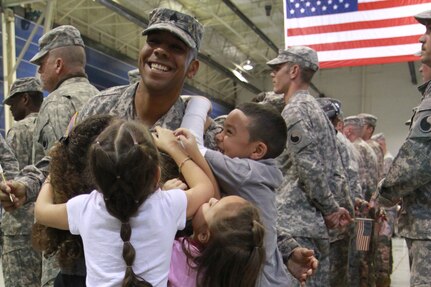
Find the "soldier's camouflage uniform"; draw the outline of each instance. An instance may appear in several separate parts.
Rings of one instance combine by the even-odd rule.
[[[339,207],[333,193],[337,187],[336,174],[340,169],[335,165],[340,162],[333,156],[338,155],[335,144],[335,133],[332,125],[316,101],[307,91],[301,90],[292,95],[282,113],[288,128],[288,138],[285,151],[280,157],[284,178],[277,194],[279,247],[283,255],[287,243],[284,239],[291,234],[300,245],[314,250],[319,262],[319,267],[315,275],[307,280],[307,286],[329,286],[329,254],[330,246],[328,233],[323,216],[337,211]],[[300,285],[296,280],[295,284]]]
[[[378,166],[377,157],[372,149],[363,139],[359,138],[352,142],[359,152],[362,160],[359,163],[359,175],[361,183],[362,192],[365,200],[368,201],[371,199],[371,196],[376,190],[378,182]]]
[[[41,145],[46,155],[50,148],[63,136],[72,117],[89,98],[97,94],[98,90],[92,85],[91,85],[86,77],[81,76],[79,77],[72,77],[63,81],[58,88],[49,94],[45,99],[40,109],[33,137],[33,151],[40,149]],[[59,271],[58,265],[55,258],[43,258],[42,286],[53,286],[52,283]],[[41,159],[34,157],[35,163]]]
[[[3,241],[5,249],[2,258],[2,264],[5,283],[5,286],[40,286],[42,262],[41,254],[33,249],[31,243],[31,232],[34,219],[34,203],[28,202],[18,209],[10,212],[5,212],[2,219]],[[33,132],[38,113],[31,113],[21,120],[15,123],[12,128],[8,131],[6,140],[18,162],[20,169],[27,165],[31,164],[32,158],[32,144]]]
[[[22,264],[19,259],[23,259],[27,262],[32,260],[33,253],[29,253],[27,248],[23,248],[24,245],[28,245],[30,238],[28,235],[28,229],[31,230],[32,222],[24,227],[22,224],[18,223],[15,214],[10,215],[3,211],[2,222],[3,241],[2,246],[2,257],[3,271],[4,282],[6,287],[13,286],[37,286],[34,282],[36,274],[30,270],[22,275],[18,267],[18,266]],[[3,169],[5,178],[7,179],[13,179],[17,174],[19,170],[19,165],[14,153],[0,133],[0,163]],[[27,237],[24,239],[22,238],[26,236],[19,236],[24,233],[27,233]],[[18,238],[17,242],[12,241]],[[19,276],[16,278],[12,277],[14,276]]]
[[[406,140],[400,148],[386,177],[381,186],[380,195],[377,200],[383,206],[389,207],[394,205],[402,199],[402,208],[398,223],[398,228],[400,236],[405,237],[409,251],[411,269],[410,286],[419,287],[431,286],[431,266],[430,262],[431,254],[431,145],[431,83],[428,83],[424,96],[412,119],[411,127]]]
[[[393,227],[387,219],[380,218],[375,221],[373,237],[373,242],[375,246],[374,251],[375,251],[374,258],[375,274],[376,286],[381,287],[390,287],[390,276],[392,272],[392,264],[393,260],[392,255],[392,239]],[[384,176],[384,155],[379,143],[371,139],[366,141],[375,152],[378,164],[378,180],[380,181]],[[382,208],[382,211],[387,215],[386,209]],[[381,207],[375,206],[379,209]]]
[[[80,76],[82,77],[71,77],[61,83],[59,87],[48,95],[45,99],[40,109],[33,140],[34,148],[38,145],[41,145],[46,155],[54,143],[63,136],[71,118],[80,108],[83,104],[87,102],[90,98],[98,93],[98,90],[92,85],[91,85],[86,77]],[[35,163],[41,159],[35,157],[33,162]]]
[[[331,272],[330,276],[331,282],[331,286],[335,287],[340,286],[351,286],[349,282],[349,253],[351,249],[351,244],[354,233],[354,223],[341,230],[329,230],[331,245],[331,252],[330,256]],[[350,144],[353,149],[353,145],[340,133],[337,133],[336,141],[338,152],[340,156],[342,166],[345,172],[347,186],[342,187],[345,191],[345,198],[340,199],[336,198],[340,205],[348,210],[353,219],[354,217],[354,204],[355,195],[361,193],[361,189],[358,174],[358,165],[354,158],[352,158],[353,154],[349,149],[348,145]]]

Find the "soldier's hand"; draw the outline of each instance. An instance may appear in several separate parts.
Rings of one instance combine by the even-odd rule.
[[[344,227],[350,224],[353,220],[349,212],[345,208],[341,207],[339,210],[340,215],[339,222],[339,227]]]
[[[7,183],[1,182],[0,185],[0,200],[3,207],[6,211],[12,211],[18,208],[23,205],[26,201],[26,189],[25,185],[19,182],[11,180],[6,182]]]
[[[287,262],[287,267],[289,271],[301,284],[301,286],[305,286],[306,281],[310,276],[316,272],[318,265],[318,260],[314,256],[314,252],[313,250],[301,247],[296,247],[293,251]]]
[[[337,211],[325,216],[324,218],[326,226],[330,229],[341,228],[351,223],[352,219],[349,213],[345,208],[341,207],[337,210]]]

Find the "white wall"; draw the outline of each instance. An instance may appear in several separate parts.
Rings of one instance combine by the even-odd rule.
[[[327,96],[339,99],[342,103],[342,108],[345,117],[363,112],[369,113],[378,117],[376,133],[383,132],[386,138],[389,151],[395,156],[406,136],[409,128],[403,124],[412,116],[412,108],[418,105],[421,97],[415,85],[411,83],[409,69],[407,63],[392,64],[332,69],[327,69],[319,71],[313,78],[314,85],[323,93]],[[415,63],[417,79],[419,84],[422,82],[421,76],[418,71],[419,63]],[[266,81],[267,90],[272,90],[272,87],[269,75]],[[241,95],[238,100],[240,101],[250,100],[249,95]],[[317,94],[311,90],[312,95]]]
[[[342,108],[345,116],[357,114],[361,112],[369,113],[378,117],[376,133],[383,132],[386,137],[389,150],[395,155],[406,137],[409,128],[404,123],[412,116],[412,108],[419,104],[421,96],[417,90],[417,86],[411,83],[410,73],[407,63],[391,64],[323,70],[316,74],[313,82],[318,88],[322,92],[327,96],[339,99],[343,104]],[[418,71],[419,63],[415,64],[418,83],[423,82]]]

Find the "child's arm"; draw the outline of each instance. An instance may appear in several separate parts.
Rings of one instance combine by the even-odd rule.
[[[187,106],[185,110],[185,113],[182,120],[181,127],[191,130],[192,134],[196,137],[196,141],[199,146],[204,146],[203,136],[208,113],[211,111],[211,102],[207,98],[200,96],[191,96],[188,101]]]
[[[214,197],[220,200],[220,192],[218,184],[216,179],[211,169],[203,155],[202,156],[201,150],[195,140],[192,134],[189,130],[182,128],[175,130],[175,134],[179,139],[181,145],[189,156],[205,173],[210,179],[213,185],[214,189]]]
[[[46,226],[64,230],[68,230],[69,229],[67,213],[66,204],[54,204],[53,201],[54,194],[52,186],[49,181],[49,176],[42,186],[35,204],[35,216],[36,222]]]
[[[183,175],[189,187],[189,189],[185,191],[187,198],[187,218],[192,217],[201,205],[209,201],[210,198],[214,196],[214,190],[211,181],[201,168],[190,158],[186,154],[180,146],[176,137],[172,131],[160,127],[156,127],[157,134],[154,138],[158,148],[169,154],[175,161],[179,167],[180,171]]]

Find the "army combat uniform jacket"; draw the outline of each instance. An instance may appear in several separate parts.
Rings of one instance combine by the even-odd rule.
[[[389,207],[394,205],[402,199],[402,209],[399,221],[399,235],[412,239],[431,239],[431,130],[431,83],[428,83],[424,96],[413,117],[410,130],[406,140],[401,147],[390,168],[386,177],[381,185],[380,194],[378,201],[381,205]]]

